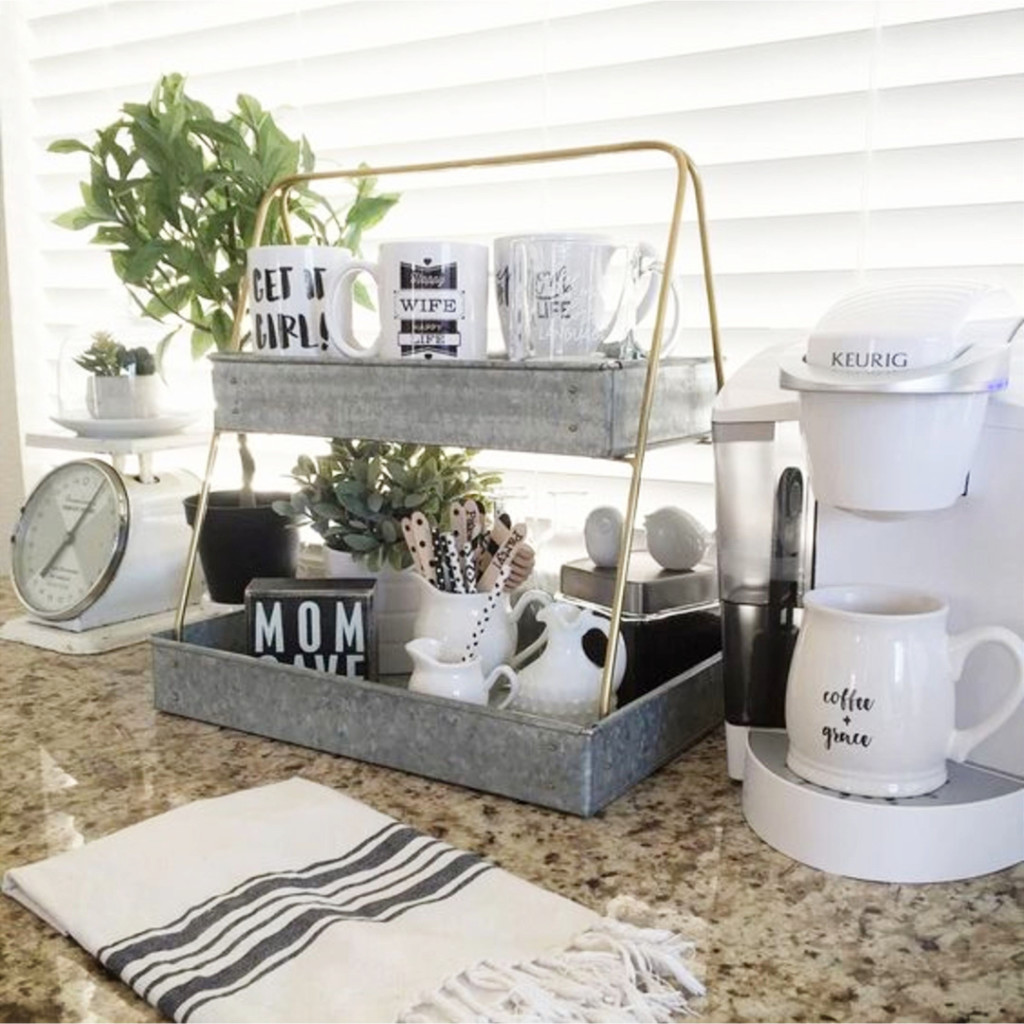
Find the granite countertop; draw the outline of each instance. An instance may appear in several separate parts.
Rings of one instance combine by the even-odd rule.
[[[763,844],[743,822],[739,787],[725,777],[723,736],[716,732],[588,821],[397,772],[156,712],[152,705],[149,650],[145,644],[104,655],[74,658],[0,640],[0,870],[45,858],[187,802],[297,775],[326,784],[457,846],[483,854],[513,873],[599,911],[615,895],[629,894],[671,913],[678,929],[696,942],[695,970],[709,991],[695,1006],[700,1021],[947,1021],[1024,1019],[1024,866],[962,883],[918,886],[867,883],[831,876],[797,864]],[[10,899],[0,899],[0,1019],[11,1021],[152,1021],[161,1019],[79,948]],[[0,622],[18,613],[8,587],[0,583]]]

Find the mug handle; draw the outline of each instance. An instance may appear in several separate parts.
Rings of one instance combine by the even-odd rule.
[[[365,271],[373,277],[380,295],[381,279],[379,266],[373,262],[357,260],[349,263],[339,272],[328,277],[325,289],[325,304],[330,342],[345,355],[354,358],[369,358],[379,355],[383,337],[383,330],[369,347],[359,346],[354,334],[353,319],[352,284],[359,273]]]
[[[997,709],[980,723],[965,729],[955,729],[951,735],[947,750],[948,757],[957,762],[964,761],[970,751],[1004,724],[1024,698],[1024,643],[1019,636],[1010,630],[999,626],[986,626],[966,631],[949,639],[949,648],[955,679],[960,679],[967,656],[976,647],[986,643],[997,643],[1009,650],[1016,663],[1016,678],[1012,690]]]
[[[511,666],[506,664],[498,664],[485,679],[485,692],[489,695],[493,688],[502,677],[506,678],[509,684],[509,691],[496,706],[499,709],[504,709],[514,700],[518,693],[519,683],[518,676]]]
[[[535,601],[542,606],[546,606],[552,602],[552,596],[545,591],[538,589],[532,589],[523,593],[520,597],[511,613],[511,620],[514,625],[518,625],[519,620],[529,604]],[[520,652],[514,654],[510,661],[511,665],[515,668],[521,667],[524,662],[547,642],[547,626],[545,625],[541,635]]]
[[[640,242],[638,246],[642,261],[646,259],[649,270],[650,282],[645,294],[637,307],[636,320],[638,324],[644,319],[659,295],[661,281],[664,271],[664,265],[654,247],[645,242]],[[680,316],[681,305],[675,280],[669,281],[673,308],[672,326],[663,340],[660,355],[665,356],[670,352],[679,338]]]
[[[508,261],[509,282],[508,289],[508,302],[506,307],[510,336],[506,341],[509,360],[523,361],[537,354],[528,347],[531,299],[530,293],[533,287],[533,282],[528,273],[529,257],[529,243],[517,238],[509,244]]]

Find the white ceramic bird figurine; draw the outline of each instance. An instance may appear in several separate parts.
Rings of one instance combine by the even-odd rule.
[[[711,538],[710,533],[692,514],[678,507],[666,506],[646,516],[644,523],[647,536],[647,547],[650,554],[663,568],[674,570],[690,570],[705,556]]]
[[[592,510],[586,518],[584,529],[584,542],[587,553],[596,567],[615,567],[618,563],[623,517],[617,508],[610,506],[601,506]]]

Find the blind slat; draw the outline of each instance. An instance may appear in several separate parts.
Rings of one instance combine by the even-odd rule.
[[[54,214],[78,203],[87,160],[45,153],[54,137],[82,136],[114,119],[122,102],[145,100],[160,69],[187,73],[190,93],[223,112],[239,91],[254,94],[292,134],[307,134],[323,168],[413,162],[660,137],[685,147],[702,171],[728,369],[778,337],[799,337],[842,292],[872,280],[971,276],[1008,288],[1024,306],[1024,5],[1000,0],[836,0],[827,4],[769,0],[670,2],[574,0],[509,4],[415,0],[390,2],[182,0],[173,3],[40,0],[4,5],[2,132],[8,244],[20,387],[47,387],[61,339],[108,316],[127,314],[126,299],[104,253],[88,246],[89,232],[63,232],[50,222]],[[674,181],[672,165],[659,154],[635,154],[613,160],[396,178],[381,185],[404,192],[403,200],[366,242],[369,253],[382,238],[438,236],[483,240],[523,230],[591,230],[662,245]],[[690,199],[677,268],[688,350],[706,348],[706,312]],[[23,429],[44,427],[47,411],[25,402]],[[344,198],[347,186],[331,183],[324,190]]]
[[[869,174],[872,209],[970,204],[978,200],[977,180],[986,179],[986,197],[991,201],[1013,201],[1020,196],[1020,169],[1024,164],[1024,140],[1009,140],[874,151],[869,171],[864,153],[847,153],[777,160],[701,166],[700,173],[716,211],[727,211],[730,219],[777,214],[854,211],[862,208],[865,173]],[[542,180],[560,205],[579,195],[604,207],[623,195],[631,209],[651,211],[636,219],[651,219],[664,210],[664,196],[674,180],[674,172],[646,168],[647,161],[614,161],[615,168],[625,163],[627,169],[611,171],[611,161],[601,174],[591,168],[594,161],[544,165],[530,171],[501,167],[474,172],[472,179],[458,185],[458,207],[472,210],[475,218],[489,209],[497,227],[521,223],[524,219],[516,196]],[[86,162],[82,157],[78,173],[70,173],[66,157],[60,174],[40,175],[38,200],[44,223],[75,199],[79,175]],[[427,189],[422,177],[403,190],[403,203],[395,212],[396,217],[422,195],[426,197],[443,190]],[[47,239],[48,247],[79,249],[76,234],[52,229]],[[381,163],[416,158],[414,151],[383,156]],[[335,183],[325,182],[320,187],[344,199],[345,191]]]

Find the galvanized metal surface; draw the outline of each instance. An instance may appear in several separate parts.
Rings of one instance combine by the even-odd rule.
[[[621,457],[635,450],[647,365],[645,360],[535,364],[496,359],[458,364],[404,360],[344,361],[339,359],[287,358],[237,353],[213,356],[216,428],[223,430],[402,441],[603,457]],[[650,422],[647,444],[660,444],[707,433],[715,394],[715,367],[710,357],[661,360]]]
[[[359,682],[310,670],[261,661],[245,654],[245,617],[241,613],[186,626],[183,642],[174,641],[170,632],[152,639],[155,707],[165,711],[588,817],[688,747],[723,720],[720,657],[711,658],[590,727],[476,706],[408,692],[402,685]]]

